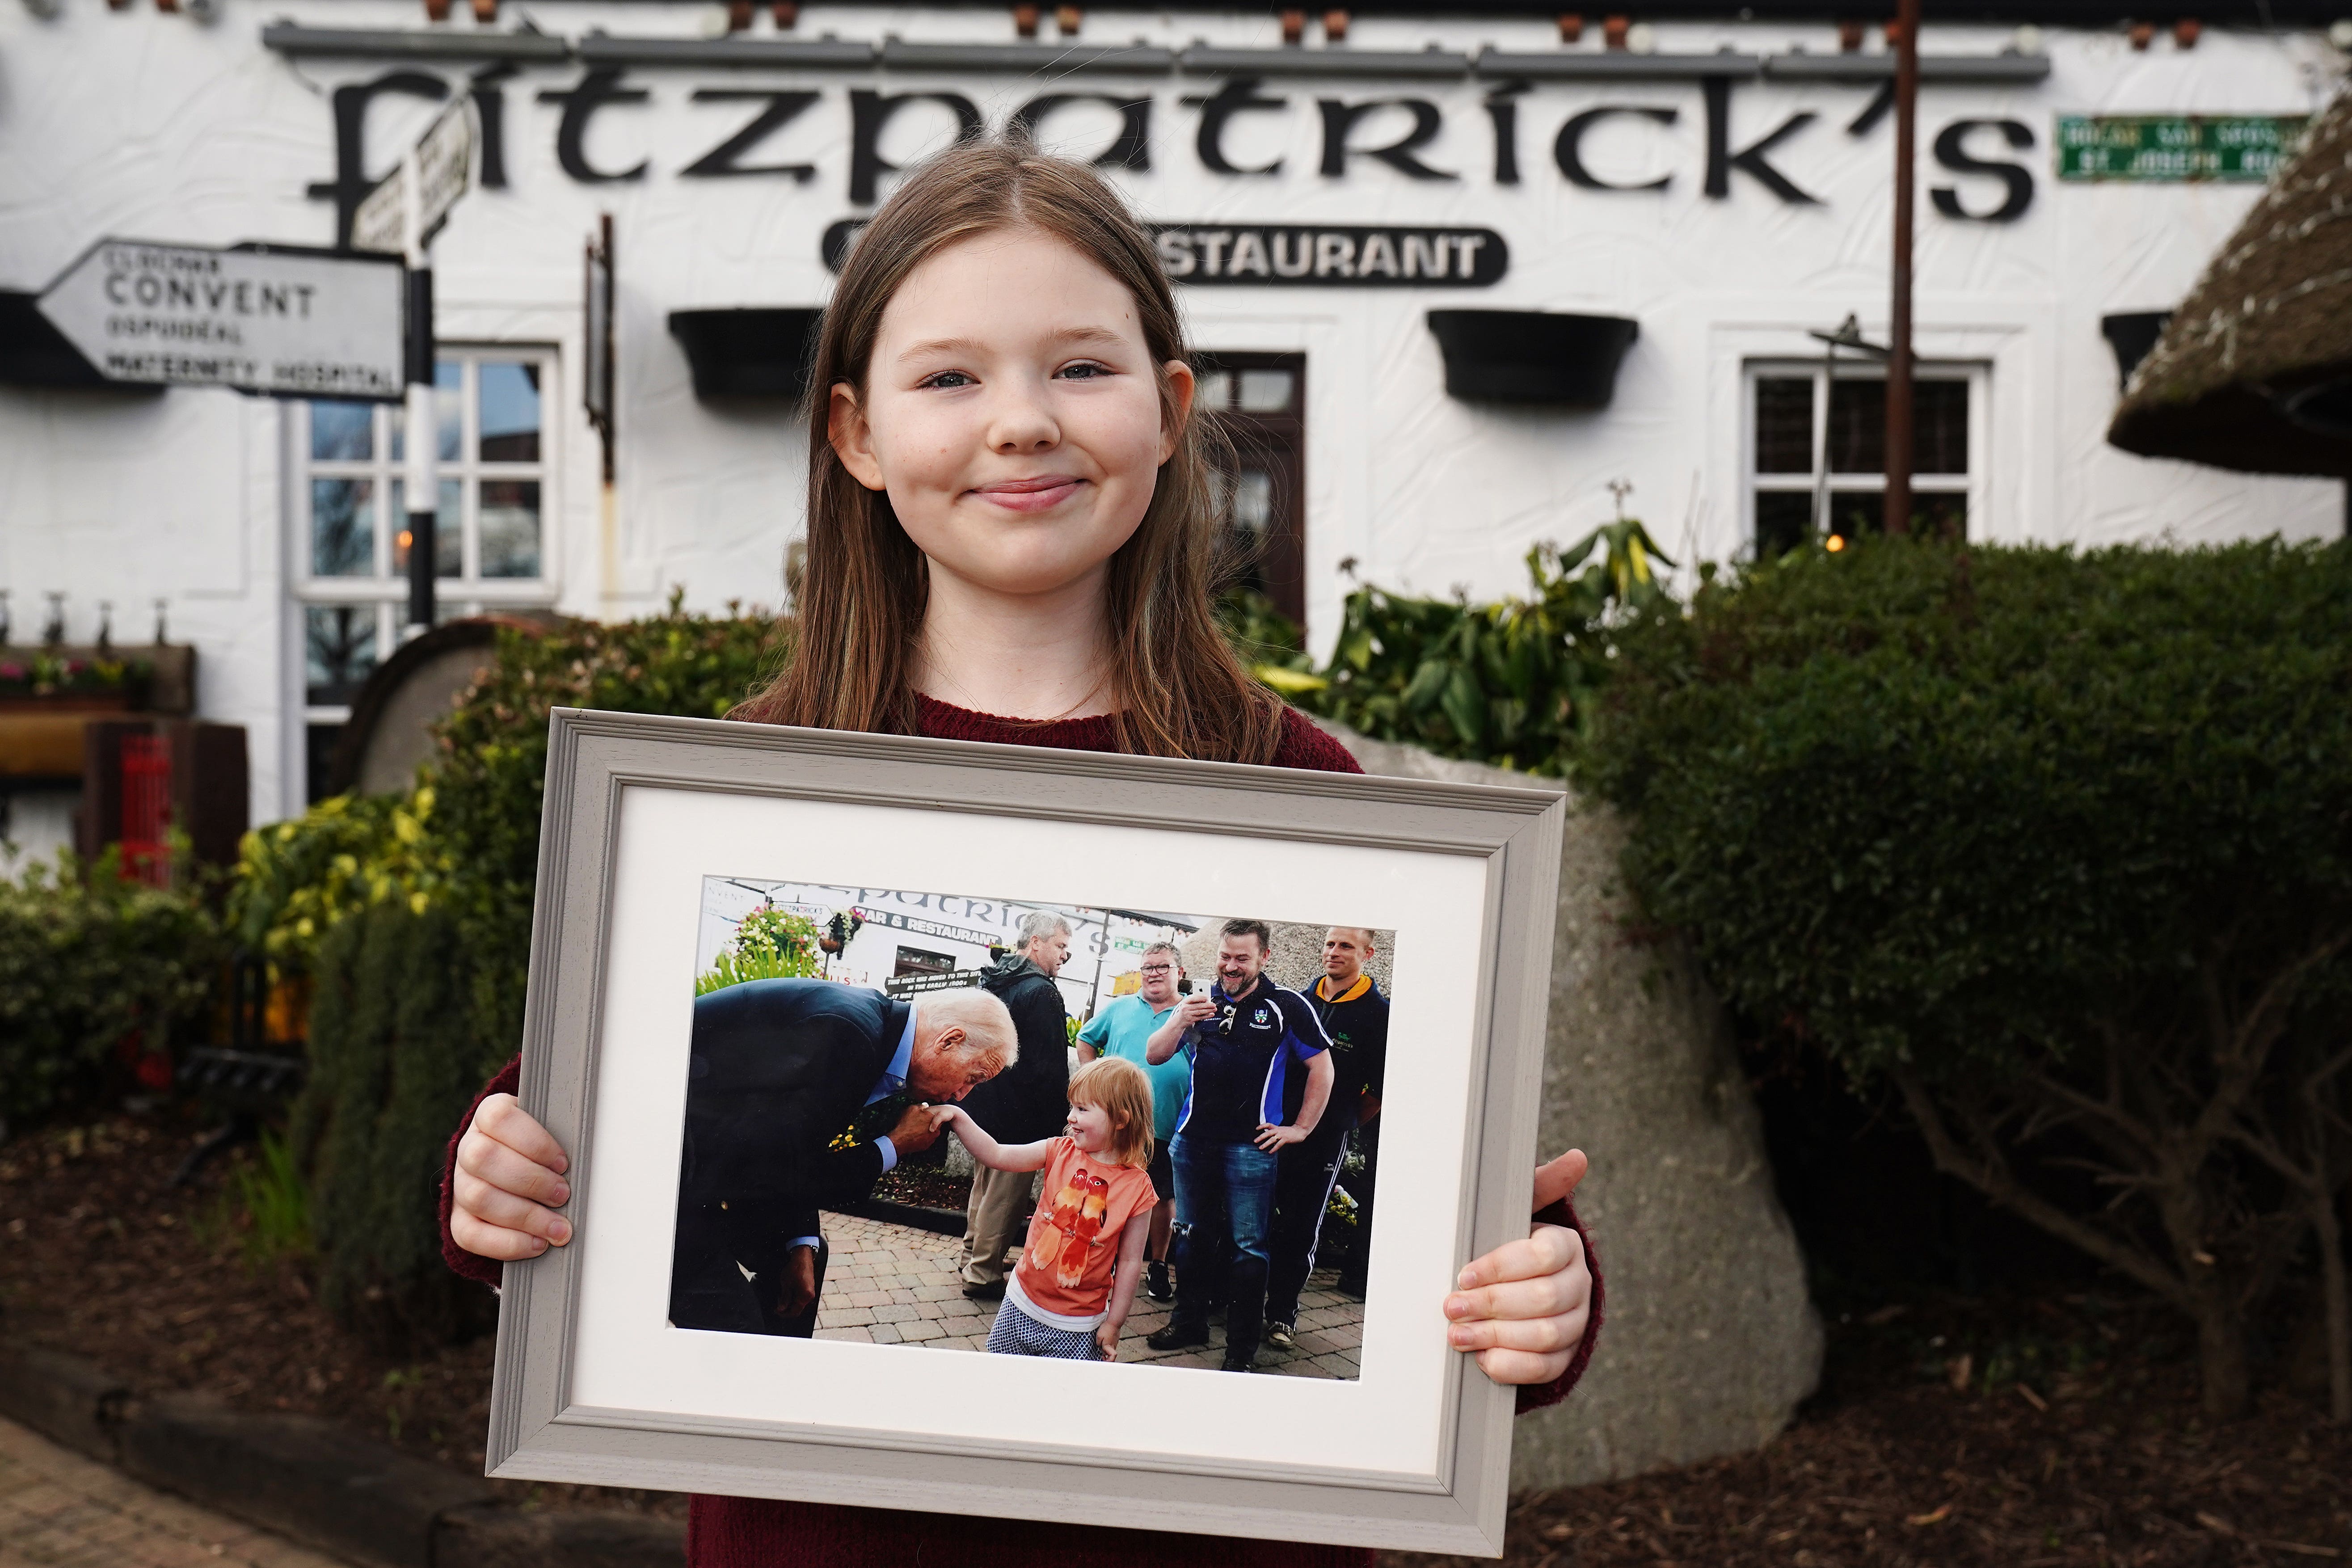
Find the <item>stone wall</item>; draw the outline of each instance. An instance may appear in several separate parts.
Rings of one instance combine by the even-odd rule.
[[[1300,991],[1322,975],[1322,951],[1328,926],[1270,921],[1274,941],[1265,971],[1280,984]],[[1180,943],[1183,970],[1197,990],[1204,991],[1215,979],[1222,919],[1234,917],[1222,917]],[[1383,992],[1390,991],[1394,932],[1383,930],[1372,932],[1373,952],[1363,967]]]
[[[1758,1118],[1721,1011],[1678,942],[1633,942],[1620,923],[1628,904],[1618,868],[1625,827],[1608,809],[1570,800],[1559,884],[1539,1150],[1546,1156],[1580,1146],[1593,1162],[1576,1200],[1607,1283],[1607,1322],[1593,1366],[1568,1402],[1516,1423],[1512,1484],[1517,1490],[1580,1484],[1758,1447],[1782,1429],[1818,1381],[1823,1338],[1793,1232],[1778,1202]],[[1370,773],[1526,787],[1528,778],[1334,731]]]

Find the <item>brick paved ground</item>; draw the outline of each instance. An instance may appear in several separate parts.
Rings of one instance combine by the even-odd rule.
[[[920,1343],[941,1349],[983,1351],[1000,1303],[975,1303],[963,1297],[958,1269],[961,1243],[956,1238],[877,1221],[827,1213],[823,1223],[830,1251],[815,1338],[843,1341]],[[1363,1305],[1333,1289],[1335,1274],[1318,1270],[1301,1295],[1297,1350],[1287,1353],[1262,1347],[1256,1362],[1261,1372],[1300,1376],[1352,1379],[1358,1375]],[[1223,1327],[1213,1323],[1211,1345],[1175,1352],[1153,1352],[1143,1340],[1167,1321],[1168,1309],[1139,1293],[1121,1335],[1120,1361],[1214,1368],[1223,1358]]]
[[[341,1568],[337,1561],[145,1488],[111,1468],[64,1449],[24,1427],[0,1419],[0,1568]]]

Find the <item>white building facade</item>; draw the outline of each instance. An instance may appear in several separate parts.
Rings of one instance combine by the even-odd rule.
[[[1736,560],[1803,533],[1825,489],[1831,520],[1869,516],[1880,465],[1876,365],[1858,353],[1826,370],[1820,333],[1853,317],[1865,340],[1885,339],[1893,133],[1882,34],[1802,14],[1655,12],[1575,26],[1533,5],[1361,7],[1332,38],[1318,13],[1294,44],[1273,11],[1092,7],[1024,40],[1012,5],[730,7],[633,0],[509,0],[434,21],[420,0],[228,0],[206,6],[49,0],[0,9],[0,289],[36,295],[100,239],[335,246],[360,198],[454,95],[474,93],[476,180],[435,243],[444,613],[512,608],[625,618],[683,589],[689,606],[781,603],[786,546],[801,531],[805,446],[788,398],[700,396],[677,311],[821,308],[832,279],[824,258],[909,164],[970,126],[1024,118],[1049,147],[1099,161],[1160,236],[1216,396],[1254,436],[1234,510],[1270,540],[1270,584],[1327,643],[1350,581],[1488,595],[1516,589],[1531,543],[1569,539],[1616,514],[1612,480],[1677,561]],[[1931,21],[1923,32],[1916,299],[1922,509],[1985,541],[2082,543],[2334,536],[2345,527],[2344,486],[2150,462],[2105,446],[2119,363],[2102,324],[2176,302],[2252,202],[2277,142],[2336,91],[2347,62],[2321,16],[2273,6],[2273,26],[2147,27],[2021,3],[1997,19]],[[0,355],[0,574],[20,644],[58,592],[74,640],[106,600],[125,639],[166,599],[173,638],[198,646],[201,714],[248,729],[255,821],[299,812],[355,685],[402,634],[396,404],[312,404],[186,387],[156,395],[13,384]],[[1451,366],[1431,311],[1524,311],[1499,332],[1545,343],[1565,316],[1633,324],[1562,329],[1580,389],[1500,398],[1475,390],[1498,350],[1469,342]],[[610,216],[615,258],[614,460],[584,415],[583,247]]]

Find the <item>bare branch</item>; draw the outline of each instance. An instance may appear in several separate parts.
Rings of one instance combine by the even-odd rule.
[[[2151,1258],[2117,1238],[2083,1222],[2039,1196],[2015,1179],[1994,1150],[1985,1152],[1990,1158],[1974,1158],[1958,1143],[1928,1090],[1914,1073],[1899,1072],[1892,1075],[1939,1169],[1967,1183],[2042,1229],[2126,1275],[2192,1317],[2198,1306],[2186,1282]],[[1986,1133],[1980,1121],[1969,1129],[1981,1149]]]

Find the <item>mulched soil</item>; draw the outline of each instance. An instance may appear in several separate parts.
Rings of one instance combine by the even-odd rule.
[[[901,1166],[885,1174],[876,1185],[875,1195],[894,1202],[961,1213],[965,1209],[971,1190],[971,1177],[950,1175],[944,1169],[918,1165]]]
[[[2267,1387],[2249,1418],[2217,1426],[2198,1413],[2192,1343],[2168,1315],[2130,1298],[2054,1291],[1985,1300],[1912,1297],[1833,1321],[1824,1387],[1790,1431],[1760,1452],[1629,1480],[1525,1498],[1513,1511],[1507,1563],[1520,1568],[1644,1564],[2032,1568],[2352,1562],[2352,1431],[2327,1426],[2318,1394]],[[411,1362],[388,1359],[339,1330],[314,1300],[299,1259],[248,1260],[249,1230],[229,1192],[236,1154],[178,1190],[166,1182],[200,1130],[163,1115],[28,1134],[0,1150],[0,1333],[88,1357],[142,1390],[202,1389],[245,1409],[324,1415],[478,1475],[491,1351],[488,1338]],[[495,1482],[510,1496],[677,1516],[684,1502],[670,1495]],[[898,1199],[961,1206],[909,1184]],[[1447,1561],[1393,1554],[1391,1568]]]

